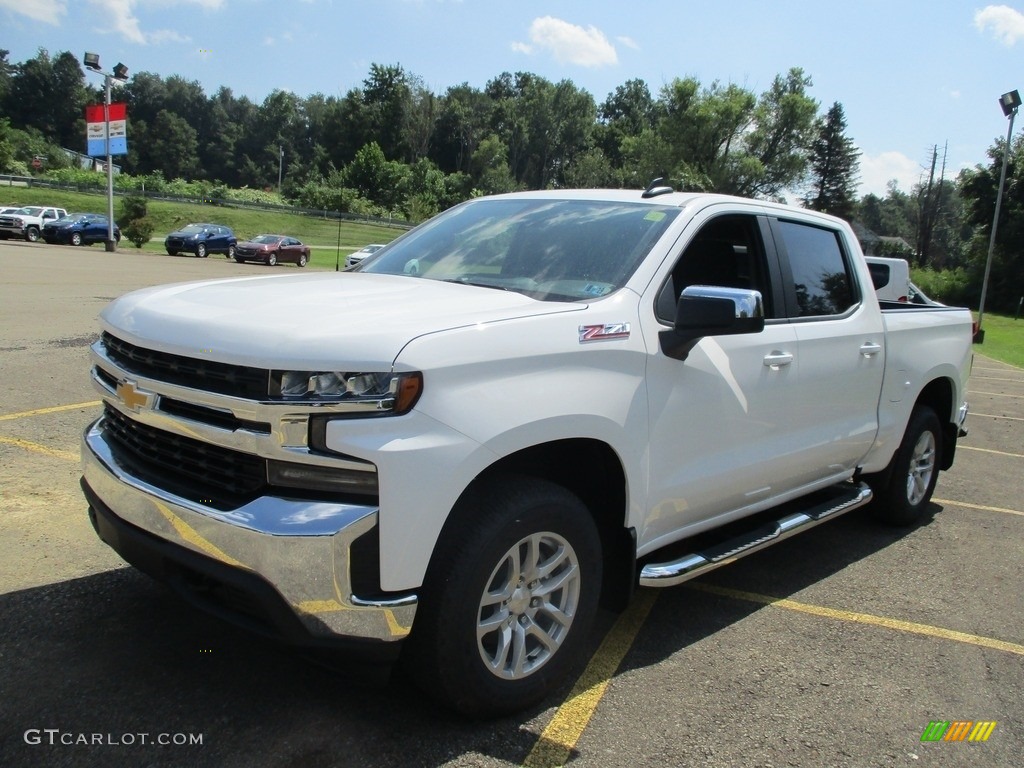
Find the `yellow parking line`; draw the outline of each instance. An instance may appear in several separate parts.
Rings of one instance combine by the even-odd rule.
[[[0,415],[0,421],[13,420],[32,416],[96,406],[102,405],[102,401],[91,401],[81,403],[50,407],[10,414]]]
[[[992,638],[984,637],[933,626],[903,621],[875,615],[851,612],[797,602],[792,600],[700,583],[692,582],[686,586],[692,589],[732,598],[844,621],[854,622],[955,641],[998,650],[1024,656],[1024,646]]]
[[[604,639],[565,701],[558,709],[523,763],[524,768],[552,768],[566,764],[604,694],[611,679],[631,646],[657,598],[656,590],[640,590],[630,606],[618,619]]]
[[[958,450],[967,450],[987,453],[1017,458],[1024,458],[1024,454],[1019,454],[971,446],[962,445],[958,445]]]
[[[984,511],[996,512],[1020,516],[1024,516],[1024,512],[1020,511],[1003,508],[978,505],[965,502],[935,498],[933,496],[932,501],[939,504],[956,506]]]
[[[993,415],[980,413],[971,412],[970,417],[972,418],[977,417],[981,417],[997,419],[1011,420],[1020,421],[1024,421],[1024,418],[997,415]]]
[[[0,436],[0,444],[7,444],[37,453],[53,457],[77,462],[80,457],[78,453],[74,452],[51,448],[29,441],[18,438]]]
[[[968,390],[968,395],[981,395],[999,397],[1004,397],[1018,399],[1024,399],[1024,395],[1018,395],[1003,393],[999,393],[980,391]]]

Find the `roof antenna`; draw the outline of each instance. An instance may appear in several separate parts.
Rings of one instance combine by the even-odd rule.
[[[642,197],[646,199],[674,192],[674,189],[670,186],[664,185],[665,180],[664,177],[658,177],[651,181],[647,189],[643,192]]]

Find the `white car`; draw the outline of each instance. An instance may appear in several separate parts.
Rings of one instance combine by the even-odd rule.
[[[356,266],[362,261],[369,256],[384,248],[384,244],[370,244],[348,255],[346,262],[346,269]]]

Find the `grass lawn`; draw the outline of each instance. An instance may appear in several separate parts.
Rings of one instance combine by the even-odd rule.
[[[984,343],[974,345],[975,352],[1000,361],[1024,368],[1024,318],[1015,321],[1012,317],[996,315],[986,312],[982,322],[985,334]]]
[[[231,227],[240,241],[265,233],[292,235],[312,247],[310,266],[333,269],[340,253],[341,263],[348,254],[370,243],[388,243],[406,230],[405,226],[388,226],[345,220],[339,220],[293,213],[154,200],[148,200],[148,212],[156,227],[152,240],[143,246],[143,252],[163,253],[163,238],[167,233],[193,222],[210,222]],[[0,204],[9,202],[22,205],[50,205],[64,208],[71,212],[93,212],[105,214],[107,202],[105,192],[100,194],[75,192],[42,188],[0,187]],[[120,213],[120,197],[115,195],[114,204],[115,219]],[[136,247],[123,238],[119,248],[130,250]]]

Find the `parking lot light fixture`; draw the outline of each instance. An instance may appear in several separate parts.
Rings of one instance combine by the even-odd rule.
[[[997,229],[1010,150],[1014,119],[1022,102],[1021,98],[1017,89],[1001,95],[999,101],[1003,112],[1009,121],[1006,140],[1004,147],[1002,165],[995,206],[980,300],[977,328],[974,339],[975,343],[982,343],[984,339],[983,321],[987,289],[989,280]]]
[[[114,235],[112,160],[110,149],[110,113],[112,81],[125,82],[128,77],[128,68],[120,62],[114,67],[113,72],[106,72],[101,69],[99,55],[92,52],[86,52],[83,57],[83,64],[90,70],[102,75],[104,79],[104,115],[106,146],[107,206],[108,230],[105,250],[113,253],[116,249],[116,242]]]

